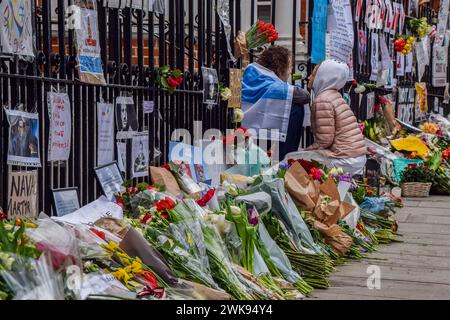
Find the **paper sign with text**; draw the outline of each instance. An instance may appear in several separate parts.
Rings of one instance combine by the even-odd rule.
[[[8,175],[8,198],[7,215],[9,219],[13,219],[23,217],[36,217],[38,210],[37,204],[38,204],[37,198],[38,192],[38,175],[36,170],[34,171],[30,171],[10,172]]]
[[[56,93],[50,92],[48,95],[48,110],[50,122],[49,134],[49,138],[48,161],[64,161],[69,160],[71,144],[71,113],[69,97],[66,93]]]

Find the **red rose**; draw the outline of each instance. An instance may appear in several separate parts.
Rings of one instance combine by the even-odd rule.
[[[144,217],[142,218],[140,222],[143,224],[145,224],[150,220],[151,220],[152,217],[151,216],[149,213],[146,213]]]
[[[170,167],[169,163],[164,163],[166,164],[161,165],[161,167],[166,169],[170,171]]]
[[[177,85],[181,85],[183,81],[183,76],[181,75],[175,78],[177,82]]]
[[[94,228],[92,228],[88,229],[102,239],[106,241],[106,237],[105,233],[101,231]]]
[[[206,205],[213,197],[215,193],[215,189],[211,189],[207,191],[207,192],[201,199],[197,200],[197,203],[202,207],[206,206]]]
[[[169,217],[167,213],[163,213],[159,215],[162,216],[160,217],[167,220]]]
[[[358,84],[357,80],[353,79],[351,83],[353,86],[357,85]]]
[[[155,203],[156,208],[158,212],[160,212],[172,209],[176,204],[173,200],[168,197],[167,197],[163,200],[161,200]]]
[[[179,84],[177,78],[173,76],[169,76],[168,81],[168,85],[173,88],[176,88],[178,85]]]
[[[5,218],[6,220],[6,215],[1,211],[0,212],[0,221],[4,220]]]
[[[262,21],[260,21],[256,23],[256,26],[258,29],[262,27],[262,25],[263,27],[265,23]]]

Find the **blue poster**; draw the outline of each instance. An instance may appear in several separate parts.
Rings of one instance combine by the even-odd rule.
[[[326,56],[326,42],[325,38],[327,25],[328,0],[314,0],[312,20],[312,39],[311,60],[312,64],[317,64],[325,60]]]

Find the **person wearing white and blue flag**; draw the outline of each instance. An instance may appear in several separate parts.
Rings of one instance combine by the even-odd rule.
[[[303,132],[302,128],[304,115],[304,109],[302,105],[310,103],[310,96],[308,92],[300,87],[291,85],[287,83],[291,72],[291,55],[288,49],[280,46],[270,46],[261,54],[256,63],[250,64],[246,69],[243,76],[242,87],[242,109],[244,113],[244,118],[241,125],[248,129],[255,129],[259,134],[259,138],[263,138],[267,134],[267,139],[280,141],[279,148],[279,159],[283,159],[286,154],[298,150],[301,138]]]

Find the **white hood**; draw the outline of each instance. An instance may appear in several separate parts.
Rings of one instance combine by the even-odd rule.
[[[343,63],[333,60],[324,60],[320,65],[316,74],[313,84],[313,89],[316,96],[323,92],[323,91],[333,89],[338,90],[342,89],[345,85],[347,81],[349,73],[349,69],[347,65]]]

